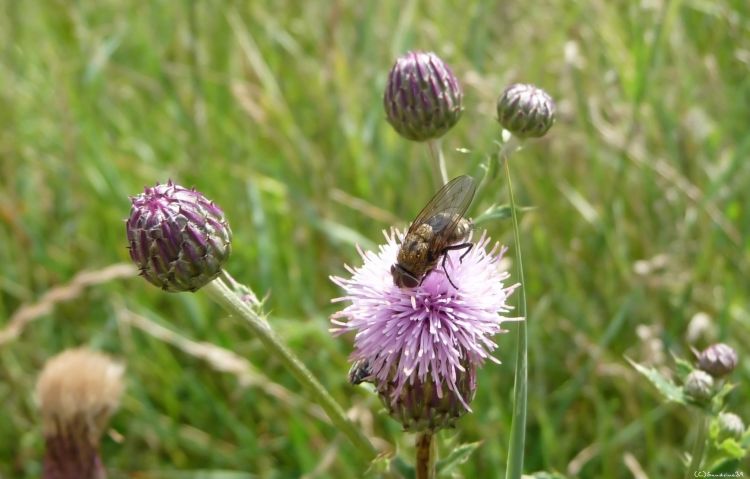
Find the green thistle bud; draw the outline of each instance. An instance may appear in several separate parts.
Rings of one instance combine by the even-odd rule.
[[[554,101],[545,91],[535,86],[527,84],[513,84],[507,88],[497,101],[497,110],[498,120],[502,127],[521,139],[544,136],[554,123],[556,109]]]
[[[131,258],[140,269],[141,275],[154,285],[171,292],[195,291],[219,275],[223,264],[231,252],[231,231],[221,209],[196,190],[184,188],[169,181],[166,185],[157,185],[152,188],[145,188],[144,193],[132,198],[132,208],[126,226]]]
[[[389,74],[384,96],[384,105],[388,121],[399,134],[407,139],[415,141],[424,141],[441,137],[457,123],[462,113],[462,102],[463,92],[451,69],[433,52],[410,52],[397,59]]]
[[[684,393],[688,398],[697,404],[702,405],[708,404],[714,395],[714,381],[712,376],[701,370],[694,370],[686,378],[684,386]]]
[[[741,418],[737,415],[733,413],[723,412],[718,415],[719,435],[720,439],[731,438],[737,439],[741,438],[745,431],[745,426]]]
[[[738,362],[738,356],[734,349],[723,343],[718,343],[710,346],[698,355],[699,368],[718,378],[726,375],[733,371],[736,367]]]
[[[465,371],[460,372],[456,381],[457,391],[445,390],[438,390],[429,373],[423,382],[417,378],[405,384],[399,393],[395,396],[395,382],[377,386],[380,399],[388,411],[391,417],[402,424],[405,431],[414,432],[435,431],[445,428],[453,427],[458,419],[470,410],[468,406],[474,397],[476,389],[476,365],[465,365]]]

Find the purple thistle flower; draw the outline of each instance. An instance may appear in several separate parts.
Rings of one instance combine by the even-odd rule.
[[[700,369],[707,372],[716,378],[724,376],[730,373],[736,368],[738,361],[738,357],[736,351],[725,343],[717,343],[710,346],[698,355],[698,365]]]
[[[527,84],[513,84],[506,89],[497,101],[497,117],[501,126],[519,138],[540,137],[544,136],[555,123],[556,111],[555,103],[547,92],[533,85]]]
[[[166,184],[145,188],[143,193],[131,198],[132,205],[129,217],[126,221],[126,231],[131,259],[139,267],[141,276],[153,284],[169,292],[195,291],[219,275],[222,267],[231,252],[231,230],[221,209],[195,189],[188,189],[170,181]]]
[[[420,142],[441,137],[459,121],[463,110],[462,103],[463,94],[460,84],[449,66],[433,52],[411,51],[397,58],[389,74],[383,100],[387,120],[400,135],[409,140]]]
[[[450,251],[446,265],[448,273],[458,289],[452,286],[441,266],[430,272],[419,286],[413,289],[403,289],[394,285],[390,269],[395,260],[404,233],[392,230],[377,252],[359,250],[365,264],[358,268],[346,267],[352,278],[331,277],[332,281],[344,289],[345,296],[332,300],[336,302],[349,301],[349,305],[331,317],[333,333],[337,335],[355,331],[353,361],[366,360],[371,379],[381,394],[389,397],[391,412],[410,395],[406,388],[426,383],[437,398],[443,398],[447,387],[452,399],[457,399],[464,411],[468,411],[476,384],[476,368],[488,359],[500,363],[491,354],[497,346],[490,337],[505,331],[501,323],[517,319],[502,316],[512,309],[505,301],[518,285],[504,286],[510,274],[500,269],[500,261],[506,249],[496,244],[488,251],[490,240],[484,233],[470,252],[459,262],[462,251]]]

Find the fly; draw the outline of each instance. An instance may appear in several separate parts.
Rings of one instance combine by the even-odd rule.
[[[394,284],[401,288],[416,288],[437,265],[441,257],[443,269],[450,283],[454,288],[459,289],[453,282],[445,269],[445,265],[448,251],[465,249],[460,258],[461,261],[471,250],[473,243],[467,241],[472,228],[472,222],[464,217],[474,196],[476,185],[472,177],[464,175],[452,180],[441,188],[417,216],[407,231],[397,255],[397,261],[391,268]]]

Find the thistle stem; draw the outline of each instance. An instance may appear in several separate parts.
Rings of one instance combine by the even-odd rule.
[[[481,198],[482,193],[489,179],[493,177],[495,173],[493,166],[495,163],[494,158],[488,155],[486,164],[481,165],[484,169],[483,175],[476,189],[475,198]]]
[[[448,183],[448,178],[444,155],[439,140],[434,139],[428,141],[428,145],[433,162],[435,174],[441,183],[440,186],[444,185]]]
[[[518,323],[516,364],[514,382],[514,403],[506,475],[506,479],[520,479],[523,469],[526,418],[527,414],[528,367],[528,355],[526,285],[524,278],[520,236],[515,200],[513,192],[507,150],[504,146],[501,152],[501,160],[504,164],[512,218],[517,261],[517,273],[520,284],[518,311],[519,315],[525,319]]]
[[[434,438],[434,434],[431,430],[419,434],[416,445],[416,479],[436,479],[436,446]]]
[[[103,479],[107,477],[106,471],[102,462],[98,444],[92,444],[89,427],[82,420],[80,424],[69,424],[58,429],[55,435],[45,435],[45,451],[41,479],[77,478],[82,479]]]
[[[200,289],[232,315],[242,318],[252,331],[269,351],[283,363],[297,380],[307,391],[313,400],[322,407],[335,427],[349,439],[368,461],[372,459],[377,455],[377,450],[359,428],[347,418],[344,411],[324,387],[313,375],[299,358],[280,340],[271,328],[268,322],[257,313],[247,301],[243,301],[223,279],[218,278]]]
[[[698,422],[691,460],[685,475],[685,478],[693,478],[700,467],[706,443],[708,426],[708,419],[702,412]]]
[[[242,300],[250,303],[254,306],[259,306],[261,303],[250,288],[243,284],[236,281],[227,271],[222,269],[220,275],[222,279],[236,294],[240,295]]]
[[[493,180],[497,174],[495,156],[488,155],[486,163],[481,166],[484,170],[483,175],[477,186],[475,194],[475,198],[481,198],[484,189],[489,181]],[[500,161],[504,161],[503,159],[509,158],[511,154],[520,149],[521,145],[515,136],[510,136],[504,143],[496,142],[500,147],[500,151],[497,155]]]

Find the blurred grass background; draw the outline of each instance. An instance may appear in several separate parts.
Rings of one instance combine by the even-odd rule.
[[[405,225],[434,192],[426,146],[403,141],[385,122],[380,99],[394,57],[410,49],[434,50],[450,64],[466,89],[464,118],[444,139],[450,175],[477,174],[500,129],[493,120],[495,99],[510,81],[534,82],[558,101],[559,121],[544,140],[531,143],[512,162],[520,204],[535,207],[521,218],[529,307],[531,359],[526,470],[557,470],[580,478],[679,477],[693,414],[661,403],[652,387],[636,375],[624,356],[665,369],[672,354],[687,355],[718,338],[738,347],[742,358],[731,406],[748,422],[749,331],[750,183],[750,4],[745,0],[401,2],[313,1],[0,1],[0,327],[53,288],[66,285],[78,273],[128,261],[123,221],[129,210],[128,196],[169,178],[202,191],[225,209],[236,236],[228,270],[267,299],[274,326],[379,444],[397,444],[410,461],[411,447],[371,394],[346,382],[350,341],[330,338],[327,316],[336,309],[328,301],[339,294],[327,276],[344,273],[343,263],[359,264],[355,242],[370,248],[393,223]],[[38,478],[43,444],[32,387],[44,360],[66,348],[87,344],[126,360],[129,389],[102,447],[110,468],[143,478],[166,477],[168,471],[244,471],[240,477],[359,477],[364,466],[349,443],[297,395],[298,385],[243,327],[197,294],[164,294],[139,279],[121,278],[77,290],[0,345],[0,476],[11,478]],[[504,469],[511,408],[514,332],[498,338],[503,365],[484,367],[474,408],[457,430],[441,434],[444,452],[460,442],[483,441],[480,449],[458,470],[461,477],[499,477]],[[474,214],[507,197],[501,176],[473,206]],[[199,341],[230,349],[253,365],[216,360]],[[510,222],[489,224],[493,237],[511,244]]]

